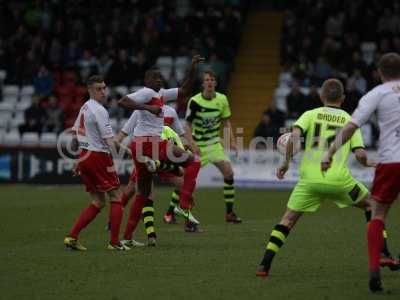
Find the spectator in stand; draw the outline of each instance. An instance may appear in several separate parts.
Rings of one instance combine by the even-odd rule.
[[[32,98],[32,103],[30,107],[26,110],[25,111],[24,115],[25,119],[25,124],[21,125],[20,128],[20,132],[21,134],[25,132],[34,132],[41,133],[43,128],[43,126],[46,120],[46,113],[43,107],[41,106],[40,101],[41,99],[39,95],[33,95]]]
[[[310,88],[309,93],[305,98],[304,109],[303,107],[304,111],[309,110],[311,110],[319,107],[323,105],[322,104],[318,90],[316,85],[311,85]]]
[[[40,67],[36,77],[33,79],[33,83],[35,91],[35,93],[43,97],[47,97],[48,96],[52,93],[54,86],[54,82],[52,74],[49,71],[46,66],[42,65]]]
[[[255,129],[253,136],[254,138],[258,137],[262,137],[266,139],[270,137],[272,137],[274,142],[276,142],[278,138],[280,133],[279,131],[280,127],[279,127],[275,124],[274,123],[272,118],[268,111],[264,111],[262,115],[259,123]],[[257,145],[258,149],[259,145]]]
[[[133,78],[134,82],[133,83],[138,85],[142,85],[145,72],[150,66],[150,64],[148,60],[144,51],[145,50],[141,50],[136,54],[136,58],[133,65],[133,73],[134,77]]]
[[[48,132],[54,132],[59,133],[63,130],[64,118],[64,113],[60,106],[59,106],[57,98],[54,96],[50,96],[49,98],[48,105],[45,109],[46,115],[46,119],[45,119],[43,131]]]
[[[120,85],[130,86],[133,80],[133,76],[135,76],[134,71],[134,67],[128,56],[128,52],[124,49],[119,49],[118,56],[111,66],[108,74],[107,81],[108,84],[117,86]]]
[[[98,65],[97,59],[93,56],[91,51],[87,49],[83,51],[83,55],[81,59],[78,61],[77,66],[79,67],[81,80],[82,82],[86,82],[86,81],[91,75],[98,74],[99,72],[97,67]]]
[[[293,81],[292,86],[291,92],[287,95],[286,100],[287,107],[288,113],[288,117],[292,119],[296,119],[301,115],[304,110],[305,97],[303,93],[300,91],[300,87],[297,81]]]
[[[97,62],[97,66],[98,74],[102,76],[104,77],[102,78],[107,78],[109,71],[113,63],[112,59],[109,57],[107,53],[103,53],[100,58]]]
[[[363,94],[357,89],[356,82],[354,81],[348,81],[347,84],[345,96],[346,97],[344,102],[342,105],[342,109],[349,113],[351,115],[357,106],[359,101]]]
[[[285,126],[286,114],[282,111],[277,108],[274,102],[271,102],[268,108],[264,113],[268,114],[271,118],[273,123],[279,130]]]
[[[317,63],[315,65],[313,72],[313,77],[315,81],[315,84],[320,85],[321,85],[323,81],[332,76],[333,72],[333,70],[331,66],[326,60],[324,57],[320,56],[318,59]]]
[[[351,85],[349,84],[353,85],[354,84],[356,88],[361,94],[365,94],[367,89],[367,82],[363,76],[362,77],[361,73],[359,69],[356,69],[353,74],[348,80],[348,84]]]

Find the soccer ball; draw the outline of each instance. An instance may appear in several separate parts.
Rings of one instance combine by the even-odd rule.
[[[291,133],[289,132],[280,136],[277,141],[277,148],[278,152],[282,155],[286,155],[286,147],[290,137]],[[300,150],[299,146],[294,145],[293,154],[294,155],[300,151]]]

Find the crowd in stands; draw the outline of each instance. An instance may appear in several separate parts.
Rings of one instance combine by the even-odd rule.
[[[179,0],[120,0],[114,1],[74,0],[54,1],[6,1],[1,3],[0,32],[0,114],[9,116],[10,112],[10,123],[0,122],[0,130],[14,130],[17,126],[21,132],[59,132],[71,126],[81,105],[87,98],[87,92],[84,85],[86,79],[93,74],[103,75],[110,89],[109,106],[111,117],[120,120],[127,117],[129,113],[117,107],[116,98],[143,85],[143,76],[146,69],[153,66],[159,67],[165,80],[165,87],[175,87],[183,81],[192,55],[198,53],[207,58],[203,68],[212,68],[219,78],[220,89],[225,90],[240,37],[245,10],[249,1],[241,0],[215,0],[201,1]],[[34,92],[22,96],[21,92],[25,87],[31,91],[31,85]],[[180,114],[184,114],[185,107],[183,103],[178,109]],[[11,122],[18,115],[19,122]],[[16,93],[11,87],[17,87]]]
[[[357,106],[360,98],[368,91],[380,83],[376,67],[376,63],[382,54],[388,52],[400,52],[400,2],[396,1],[362,0],[347,1],[333,0],[298,0],[286,2],[287,8],[282,26],[281,51],[281,64],[283,68],[274,100],[276,107],[286,114],[286,124],[290,124],[295,119],[304,111],[321,105],[317,90],[325,79],[332,77],[338,78],[344,83],[346,98],[343,108],[351,114]],[[367,130],[376,136],[376,127],[373,122]],[[259,125],[267,123],[265,116],[270,114],[266,110]],[[376,139],[369,137],[372,147]],[[255,135],[260,135],[256,129]]]

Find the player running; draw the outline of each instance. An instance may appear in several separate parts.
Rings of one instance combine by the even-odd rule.
[[[184,138],[186,136],[183,128],[174,109],[167,105],[163,105],[164,117],[164,123],[169,125],[164,127],[161,136],[162,139],[167,140],[171,140],[179,147],[183,149],[185,148],[178,134]],[[148,202],[144,206],[142,213],[144,220],[144,224],[148,239],[148,245],[155,245],[156,239],[156,234],[154,226],[154,204],[151,195]],[[157,173],[162,180],[175,186],[177,193],[181,189],[183,182],[182,176],[183,174],[183,169],[173,164],[170,171],[164,171]],[[135,111],[117,135],[116,140],[121,143],[126,138],[133,135],[138,120],[138,112]],[[124,191],[122,199],[122,205],[125,207],[130,199],[133,197],[136,191],[137,176],[135,168],[131,175],[128,183]],[[144,244],[139,243],[132,239],[133,231],[133,220],[128,220],[123,240],[120,242],[129,247],[136,246],[143,246]],[[190,210],[187,216],[190,222],[194,223],[197,225],[201,223],[192,215]],[[178,204],[175,208],[175,211],[181,216],[186,217],[183,212],[179,207],[179,201]],[[185,231],[192,232],[193,226],[185,226]]]
[[[380,131],[379,146],[379,163],[376,168],[371,195],[372,217],[367,229],[369,264],[369,289],[373,292],[383,291],[381,280],[380,269],[380,254],[384,246],[384,238],[381,231],[385,229],[385,219],[389,211],[392,204],[398,196],[400,191],[400,70],[400,56],[395,53],[387,53],[381,57],[378,66],[378,71],[383,84],[379,85],[362,97],[357,108],[353,114],[351,121],[346,125],[338,135],[335,141],[331,146],[327,154],[323,158],[321,165],[322,170],[329,174],[333,171],[330,170],[335,163],[335,159],[334,155],[339,148],[346,147],[347,141],[353,139],[354,133],[357,133],[358,129],[368,121],[372,115],[376,112]]]
[[[121,203],[119,190],[120,182],[115,170],[111,153],[119,144],[115,142],[107,111],[103,106],[106,100],[106,85],[102,77],[98,76],[93,76],[88,79],[87,85],[90,98],[81,108],[77,118],[73,127],[75,134],[73,142],[76,151],[78,143],[80,150],[78,163],[75,172],[79,173],[86,188],[93,200],[89,206],[82,211],[78,219],[64,241],[65,246],[72,249],[83,251],[88,250],[78,240],[78,235],[88,224],[94,220],[97,215],[105,205],[106,194],[108,194],[110,201],[110,233],[111,237],[108,246],[108,250],[129,250],[129,248],[122,245],[119,240],[119,232],[123,211]]]
[[[162,140],[161,135],[164,124],[164,102],[169,101],[176,100],[180,97],[184,97],[188,95],[194,82],[196,74],[196,66],[204,59],[197,55],[192,58],[192,63],[187,80],[184,83],[181,88],[165,89],[162,88],[162,79],[160,71],[156,69],[147,70],[144,77],[145,87],[120,99],[119,103],[122,107],[134,110],[138,110],[138,121],[134,133],[134,138],[131,145],[132,155],[134,161],[137,174],[137,185],[138,191],[130,213],[129,219],[132,220],[132,225],[134,229],[140,219],[142,210],[146,202],[148,202],[152,188],[152,174],[149,172],[145,163],[147,156],[157,161],[158,165],[162,165],[166,162],[173,162],[184,167],[184,172],[183,185],[180,192],[180,206],[185,212],[186,216],[191,206],[192,194],[195,188],[197,176],[200,169],[200,163],[195,156],[178,147],[168,140]],[[187,220],[187,226],[196,226]],[[196,149],[189,149],[196,154]]]
[[[230,148],[237,153],[236,145],[230,121],[231,112],[227,98],[224,94],[219,93],[215,90],[217,84],[215,74],[211,71],[205,71],[203,74],[202,92],[192,97],[188,104],[186,119],[187,131],[192,133],[193,138],[199,149],[202,168],[210,163],[216,166],[223,176],[224,180],[224,194],[226,209],[225,221],[231,223],[241,223],[242,221],[235,213],[233,209],[235,198],[234,173],[229,158],[225,155],[223,146],[220,141],[220,133],[221,123],[223,123],[224,128],[228,128],[230,141]],[[167,212],[166,216],[171,212]]]
[[[363,209],[366,213],[367,221],[369,217],[368,190],[363,184],[353,178],[347,166],[347,162],[350,151],[353,151],[358,161],[366,167],[373,167],[374,163],[368,161],[360,130],[356,131],[354,136],[345,145],[332,164],[332,169],[327,174],[323,175],[320,170],[320,161],[327,144],[335,138],[336,131],[346,125],[350,121],[350,116],[340,108],[344,100],[342,83],[334,78],[323,82],[321,96],[324,107],[306,111],[294,124],[291,136],[286,147],[286,155],[282,164],[277,170],[277,178],[282,180],[288,169],[293,152],[293,144],[296,148],[300,147],[300,136],[305,135],[305,150],[300,167],[300,179],[292,192],[287,205],[287,209],[281,220],[274,228],[267,244],[264,256],[255,275],[263,277],[268,276],[273,258],[283,245],[289,233],[304,212],[316,212],[323,200],[330,200],[335,202],[337,206],[341,208],[353,206]],[[385,260],[382,261],[392,267],[397,267],[397,262]]]

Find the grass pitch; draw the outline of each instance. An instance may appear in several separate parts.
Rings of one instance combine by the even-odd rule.
[[[171,188],[158,188],[156,192],[156,225],[158,233],[158,245],[154,248],[136,248],[124,254],[106,251],[108,235],[104,230],[108,213],[104,211],[81,235],[81,240],[88,249],[86,253],[69,251],[63,247],[63,239],[82,208],[88,204],[88,197],[81,187],[42,187],[18,186],[0,186],[0,230],[1,234],[0,261],[0,299],[111,299],[286,299],[375,299],[367,290],[367,263],[364,215],[356,209],[338,209],[330,203],[325,203],[318,213],[305,216],[289,236],[286,244],[276,257],[269,279],[255,278],[255,270],[260,260],[271,229],[278,221],[284,210],[289,192],[237,190],[237,212],[245,221],[239,226],[224,223],[224,203],[221,189],[202,189],[196,192],[196,207],[194,213],[200,220],[205,233],[199,234],[183,233],[182,220],[179,225],[167,225],[162,223],[162,215],[169,202]],[[394,230],[400,226],[399,207],[395,206],[388,223],[389,245],[392,252],[398,255],[400,243],[399,231]],[[389,292],[379,299],[400,299],[400,273],[383,270],[384,286]],[[143,241],[145,237],[142,224],[140,224],[136,238]]]

